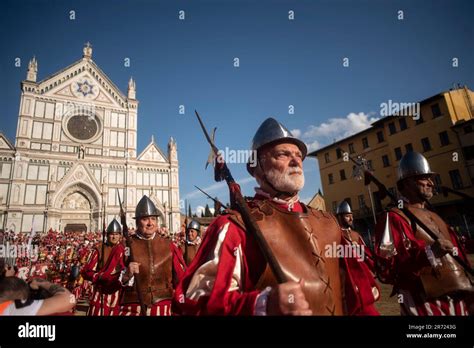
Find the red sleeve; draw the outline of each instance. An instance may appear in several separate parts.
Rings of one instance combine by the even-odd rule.
[[[119,244],[113,248],[110,254],[106,263],[102,269],[98,274],[97,282],[103,286],[111,291],[117,290],[123,288],[118,280],[121,271],[124,267],[124,253],[125,249],[122,244]]]
[[[97,272],[95,270],[97,266],[98,260],[98,256],[99,254],[97,249],[94,249],[88,261],[84,266],[81,271],[81,273],[82,277],[86,280],[92,281],[94,280],[94,276]]]
[[[195,258],[186,271],[178,285],[174,296],[173,303],[174,313],[188,315],[253,315],[256,298],[259,292],[251,288],[245,274],[246,264],[245,253],[242,251],[240,282],[237,290],[230,290],[236,264],[238,250],[245,250],[245,232],[229,220],[227,216],[220,216],[210,225]],[[187,291],[193,277],[197,273],[202,272],[204,263],[213,270],[205,275],[209,277],[204,283],[200,296],[188,297]],[[211,289],[205,287],[210,281],[213,283]]]
[[[394,284],[399,272],[417,274],[422,268],[430,265],[426,255],[425,248],[426,245],[424,241],[416,239],[408,222],[403,217],[393,212],[389,212],[382,215],[378,220],[375,231],[375,254],[378,272],[380,277],[383,282]],[[387,216],[388,216],[390,233],[392,234],[394,246],[397,254],[388,258],[381,255],[380,246],[383,236],[385,228]]]
[[[185,263],[181,249],[177,247],[174,243],[170,243],[170,247],[172,256],[173,272],[173,283],[175,287],[179,282],[181,278],[183,278],[186,268],[186,263]]]

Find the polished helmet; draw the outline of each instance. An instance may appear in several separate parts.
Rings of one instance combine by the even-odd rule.
[[[398,181],[411,177],[421,175],[435,175],[436,173],[432,171],[428,162],[426,158],[418,152],[410,151],[403,156],[400,161],[398,169]]]
[[[267,118],[260,126],[254,136],[251,146],[251,151],[257,151],[264,146],[272,144],[281,143],[292,143],[296,145],[300,150],[304,159],[307,154],[307,147],[305,143],[294,136],[289,130],[276,120],[273,118]],[[255,168],[251,166],[249,161],[247,164],[247,170],[252,176]]]
[[[193,229],[199,232],[200,232],[200,227],[201,227],[199,222],[195,220],[194,220],[190,221],[190,222],[187,227],[187,230]]]
[[[143,217],[154,216],[158,216],[160,215],[158,210],[154,204],[151,200],[151,199],[144,195],[137,205],[136,207],[135,214],[135,219],[139,219]]]
[[[118,233],[122,234],[122,228],[119,222],[114,218],[108,226],[106,231],[108,235],[109,234],[114,233]]]
[[[352,213],[351,207],[350,206],[348,202],[344,200],[345,201],[340,202],[336,209],[336,215],[348,213]]]

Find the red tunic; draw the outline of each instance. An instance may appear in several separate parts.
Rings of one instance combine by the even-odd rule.
[[[122,287],[119,281],[120,272],[124,267],[124,255],[125,249],[123,245],[119,243],[111,249],[109,256],[101,270],[97,271],[99,256],[99,250],[95,249],[89,261],[84,267],[81,272],[84,279],[92,282],[93,286],[93,292],[90,300],[89,309],[87,315],[94,316],[100,316],[103,311],[103,316],[118,315]]]
[[[177,287],[173,299],[173,313],[185,315],[254,315],[256,299],[260,292],[256,287],[258,282],[266,267],[266,262],[254,238],[229,219],[230,215],[221,215],[214,220],[208,228],[198,251],[193,261],[189,266]],[[294,204],[293,211],[298,212],[303,212],[302,205],[298,202]]]
[[[346,231],[343,231],[343,244],[351,245],[358,250],[357,248],[363,248],[362,260],[354,256],[344,257],[343,262],[345,273],[345,280],[344,285],[346,306],[348,315],[380,315],[376,309],[374,304],[380,297],[380,289],[374,278],[374,265],[373,256],[370,250],[366,245],[363,240],[357,232],[352,231],[351,235],[352,239],[347,238]]]
[[[468,309],[464,300],[446,295],[437,299],[433,299],[429,300],[424,297],[424,290],[419,275],[419,273],[422,268],[430,265],[425,250],[426,243],[422,240],[417,239],[414,235],[411,227],[405,218],[394,212],[390,211],[382,215],[378,220],[375,233],[376,237],[375,249],[378,273],[381,280],[385,283],[389,283],[394,285],[394,293],[397,293],[402,315],[428,315],[432,316],[443,315],[468,315]],[[397,254],[388,257],[382,253],[380,247],[384,233],[387,216],[389,220],[389,229],[393,238],[393,244]],[[465,254],[461,246],[458,242],[453,230],[449,229],[451,241],[456,248],[460,251],[459,255],[465,262],[469,264]]]

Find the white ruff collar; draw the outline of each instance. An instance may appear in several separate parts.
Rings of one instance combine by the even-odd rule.
[[[156,234],[156,231],[151,237],[147,238],[140,233],[138,231],[136,234],[139,239],[146,240],[151,240],[155,238]]]
[[[290,199],[289,200],[285,200],[275,197],[273,197],[268,193],[264,191],[260,188],[258,187],[253,188],[255,189],[256,193],[265,197],[280,205],[287,205],[288,207],[288,211],[292,211],[294,207],[294,204],[298,202],[299,201],[299,197],[297,194]]]

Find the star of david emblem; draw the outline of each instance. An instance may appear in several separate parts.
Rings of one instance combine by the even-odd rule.
[[[83,83],[79,82],[77,84],[77,91],[78,93],[82,93],[85,98],[88,94],[93,94],[93,90],[92,92],[93,87],[86,79]]]

